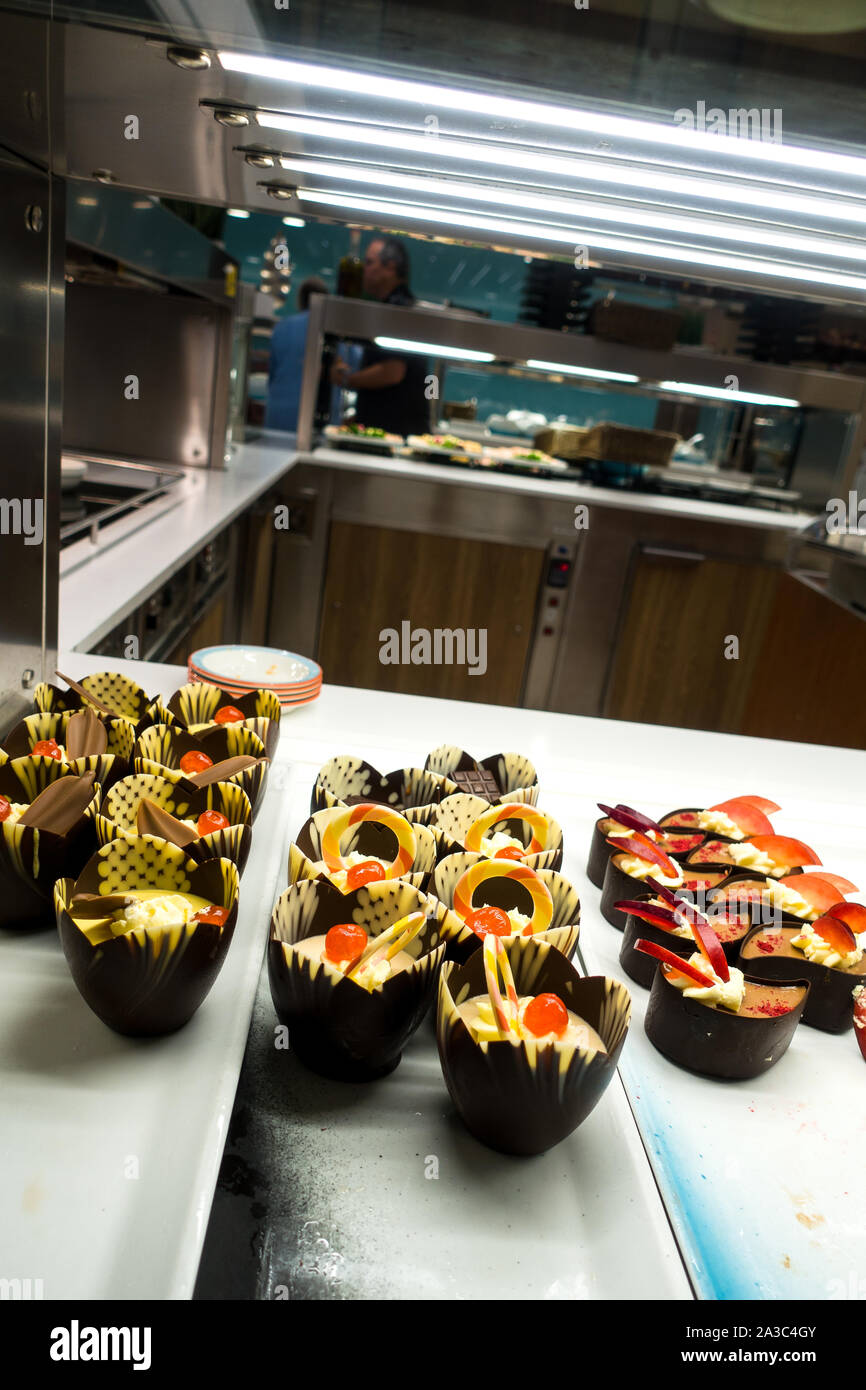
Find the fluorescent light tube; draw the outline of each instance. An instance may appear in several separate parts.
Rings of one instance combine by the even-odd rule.
[[[388,349],[404,352],[418,353],[423,355],[486,363],[495,360],[494,354],[486,352],[419,342],[381,336],[374,339],[375,345]]]
[[[594,369],[540,360],[528,359],[525,366],[539,370],[590,378],[594,378],[632,383],[637,383],[641,379],[636,375],[598,369]]]
[[[668,172],[666,167],[632,167],[620,161],[596,159],[584,156],[559,156],[528,149],[515,142],[485,143],[441,136],[435,139],[403,130],[262,111],[255,116],[259,126],[346,143],[502,167],[548,173],[564,179],[582,178],[590,182],[609,184],[620,190],[624,188],[649,189],[652,193],[701,198],[754,208],[866,224],[866,204],[842,195],[825,196],[788,191],[788,184],[777,183],[769,186],[758,181],[733,182],[721,173],[707,176]]]
[[[235,208],[229,208],[227,211],[227,215],[235,218],[246,219],[250,217],[250,213],[248,210]]]
[[[824,285],[866,292],[866,278],[814,268],[737,255],[593,233],[589,238],[580,229],[538,224],[518,219],[489,218],[455,210],[363,197],[348,193],[313,189],[298,189],[298,197],[303,201],[370,212],[379,217],[401,217],[429,224],[436,223],[540,240],[564,246],[586,246],[591,253],[594,249],[615,251],[694,266],[704,266],[818,285]]]
[[[281,220],[282,224],[287,226],[301,228],[305,227],[306,223],[304,219],[292,216],[284,216]]]
[[[749,160],[768,165],[791,165],[825,174],[829,171],[861,179],[866,178],[866,159],[825,150],[759,140],[745,139],[687,128],[683,126],[506,97],[494,92],[474,92],[358,71],[221,50],[218,56],[223,69],[314,88],[382,100],[400,101],[423,106],[428,113],[446,110],[507,121],[547,126],[561,130],[667,146]]]
[[[793,399],[694,384],[672,381],[662,381],[654,384],[654,389],[707,398],[732,401],[739,403],[784,407],[798,407],[800,402]]]
[[[434,176],[407,175],[372,167],[334,161],[281,157],[278,161],[284,170],[384,187],[490,203],[504,210],[511,206],[539,212],[548,212],[605,222],[662,231],[669,231],[733,242],[741,245],[777,248],[819,257],[865,261],[866,241],[851,242],[765,229],[757,226],[728,223],[721,219],[644,210],[625,205],[598,204],[592,199],[552,197],[540,192],[521,192],[515,184],[506,188]]]

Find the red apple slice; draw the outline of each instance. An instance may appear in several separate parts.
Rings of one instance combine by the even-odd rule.
[[[635,942],[635,949],[654,957],[666,965],[672,967],[673,971],[682,975],[704,988],[710,988],[716,983],[687,961],[664,948],[644,939],[640,939]]]
[[[729,816],[744,833],[750,837],[757,834],[767,834],[772,835],[774,831],[771,823],[764,813],[747,801],[739,798],[735,798],[713,806],[708,810],[721,812]]]
[[[636,832],[629,838],[626,846],[608,838],[606,842],[619,852],[627,851],[646,862],[657,864],[662,870],[664,877],[679,878],[679,870],[667,855],[655,844],[640,832]]]
[[[839,886],[823,874],[804,873],[787,875],[779,881],[798,894],[813,908],[823,912],[830,911],[839,900],[839,892],[852,890],[840,890]],[[843,879],[843,883],[848,881]]]
[[[866,1061],[866,988],[859,986],[854,991],[854,1018],[855,1032],[862,1055]]]
[[[769,856],[775,864],[790,868],[802,866],[806,864],[821,864],[820,859],[811,848],[799,840],[789,837],[764,834],[750,837],[749,841],[755,848]]]
[[[625,900],[615,902],[614,906],[617,910],[630,914],[667,930],[672,930],[680,925],[673,911],[669,908],[646,902]]]
[[[597,802],[598,807],[608,817],[632,830],[641,831],[650,830],[659,831],[659,826],[648,817],[633,809],[622,804],[612,807]]]
[[[834,886],[840,893],[844,895],[858,891],[858,886],[842,876],[826,870],[821,865],[819,874],[808,870],[808,877],[820,879]],[[802,876],[795,875],[790,877],[798,878]]]
[[[646,886],[651,889],[658,896],[671,905],[678,904],[680,900],[676,895],[674,891],[658,882],[655,878],[648,876],[644,881]]]
[[[673,913],[680,923],[690,928],[700,951],[718,978],[725,982],[730,979],[728,964],[718,937],[707,919],[691,904],[681,904]]]
[[[828,915],[845,923],[857,934],[866,932],[866,907],[856,903],[837,902],[828,909]]]
[[[846,923],[830,915],[824,915],[811,924],[816,934],[820,935],[830,948],[842,956],[856,949],[856,940],[853,933]]]
[[[760,811],[768,815],[780,811],[782,808],[777,803],[762,797],[748,795],[742,795],[736,799],[750,804]]]

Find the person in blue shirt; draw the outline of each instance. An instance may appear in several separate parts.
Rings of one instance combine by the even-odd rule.
[[[321,278],[313,276],[302,281],[297,294],[298,312],[277,322],[272,332],[269,367],[268,396],[265,420],[265,428],[296,432],[300,395],[309,316],[309,301],[313,294],[328,294],[328,287]]]

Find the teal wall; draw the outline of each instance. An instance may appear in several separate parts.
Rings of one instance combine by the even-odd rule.
[[[443,400],[478,398],[478,419],[517,408],[541,412],[551,420],[564,416],[570,423],[581,425],[610,421],[651,429],[656,410],[654,399],[569,384],[555,385],[535,380],[452,367],[447,370]],[[449,300],[457,306],[484,312],[500,321],[513,322],[518,317],[527,264],[523,256],[407,238],[412,269],[411,286],[416,297],[438,301]],[[337,265],[351,244],[348,228],[310,222],[303,228],[283,227],[279,216],[253,212],[248,219],[225,218],[226,250],[240,261],[242,280],[257,284],[264,253],[277,231],[283,235],[293,264],[293,291],[308,275],[323,277],[330,290],[335,290]],[[712,443],[726,434],[728,411],[706,407],[701,410],[700,429]],[[634,285],[628,297],[666,307],[674,303],[671,298]],[[377,234],[371,231],[362,235],[362,249]],[[286,313],[295,311],[293,292]]]

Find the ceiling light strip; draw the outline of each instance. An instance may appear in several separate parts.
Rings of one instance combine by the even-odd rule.
[[[384,336],[374,338],[374,343],[380,347],[392,350],[468,361],[489,363],[495,360],[495,354],[473,350],[419,342]]]
[[[428,112],[451,110],[460,113],[646,143],[659,144],[683,150],[709,152],[766,165],[785,165],[822,172],[830,171],[858,179],[866,179],[866,159],[833,151],[736,137],[687,128],[683,126],[506,97],[492,92],[475,92],[352,70],[221,50],[218,56],[223,69],[314,88],[383,100],[401,101],[423,107]]]
[[[587,245],[587,238],[580,230],[534,223],[518,219],[504,219],[475,216],[459,209],[450,209],[361,197],[350,193],[305,188],[298,190],[298,197],[303,201],[373,213],[380,216],[404,218],[428,224],[433,223],[546,241],[564,246]],[[815,268],[749,257],[621,237],[599,236],[594,234],[588,244],[589,252],[607,250],[681,263],[690,266],[702,266],[865,292],[866,278]]]
[[[724,401],[751,404],[792,408],[801,405],[797,399],[772,396],[689,383],[670,381],[662,381],[652,384],[652,389],[673,393]]]
[[[584,378],[592,378],[615,381],[626,383],[637,383],[641,380],[637,375],[599,369],[582,367],[565,364],[534,359],[527,359],[525,365],[532,369],[557,374],[572,375]]]

